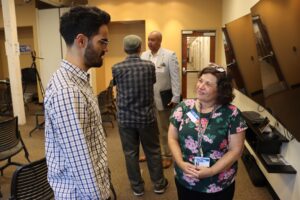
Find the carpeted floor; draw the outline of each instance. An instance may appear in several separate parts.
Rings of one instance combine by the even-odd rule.
[[[116,191],[119,200],[133,200],[137,199],[142,200],[176,200],[177,197],[172,168],[164,170],[165,175],[170,183],[170,185],[165,194],[160,195],[156,195],[153,191],[148,172],[146,163],[141,163],[141,169],[145,182],[145,195],[141,197],[135,197],[132,193],[129,184],[126,172],[124,157],[118,133],[117,123],[114,122],[115,127],[113,129],[110,124],[103,124],[107,131],[107,137],[109,161],[109,165],[112,175],[112,182]],[[35,111],[41,109],[41,106],[30,104],[27,109],[27,124],[20,126],[21,135],[29,152],[31,161],[37,160],[44,157],[44,130],[37,130],[33,132],[32,137],[29,137],[29,133],[35,125],[35,116],[33,115]],[[252,184],[244,165],[243,162],[239,161],[239,169],[236,184],[235,200],[271,200],[272,198],[265,187],[256,187]],[[4,172],[4,176],[0,176],[1,191],[3,195],[3,200],[9,199],[10,191],[11,178],[16,168],[15,166],[9,166]],[[13,160],[23,163],[27,163],[24,156],[24,152],[22,151],[13,158]],[[0,166],[4,165],[4,161],[0,162]]]

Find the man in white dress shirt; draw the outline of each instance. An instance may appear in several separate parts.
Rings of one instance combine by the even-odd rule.
[[[154,31],[149,34],[148,39],[148,44],[149,50],[142,53],[141,58],[143,59],[152,61],[155,65],[156,71],[156,78],[157,80],[154,86],[154,96],[157,112],[157,119],[160,132],[161,149],[163,158],[163,167],[168,168],[172,163],[171,153],[168,146],[167,134],[169,125],[169,118],[172,108],[178,104],[180,100],[180,90],[179,70],[178,61],[175,52],[171,51],[167,49],[161,48],[162,36],[161,32]],[[172,89],[172,97],[166,109],[163,105],[160,93],[162,91],[169,90],[167,89]]]

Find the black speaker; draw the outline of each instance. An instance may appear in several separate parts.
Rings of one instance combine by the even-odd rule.
[[[282,142],[275,137],[270,137],[267,135],[261,137],[257,140],[256,151],[257,153],[270,154],[279,154]],[[261,133],[264,134],[266,133]]]

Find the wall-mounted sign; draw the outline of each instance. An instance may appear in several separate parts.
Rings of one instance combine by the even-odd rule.
[[[21,45],[19,46],[20,52],[20,53],[24,53],[31,52],[31,47],[28,45]]]

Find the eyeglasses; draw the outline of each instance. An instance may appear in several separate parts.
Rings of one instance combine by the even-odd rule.
[[[223,67],[218,65],[214,63],[210,63],[209,66],[210,67],[214,68],[215,70],[221,73],[226,73],[226,71]]]
[[[98,41],[102,44],[100,45],[107,46],[109,44],[109,40],[107,39],[101,39]]]

